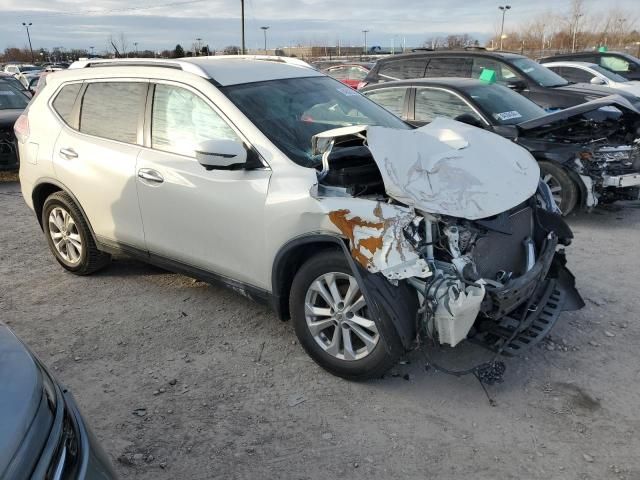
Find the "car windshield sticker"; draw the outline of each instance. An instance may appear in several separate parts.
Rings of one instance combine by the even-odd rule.
[[[342,88],[337,88],[338,91],[343,94],[347,96],[351,96],[358,95],[358,92],[355,90],[349,87],[340,87]]]
[[[498,120],[504,121],[512,119],[522,118],[522,115],[517,111],[506,111],[508,112],[497,113],[492,116]]]

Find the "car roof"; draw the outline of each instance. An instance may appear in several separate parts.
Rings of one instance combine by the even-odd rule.
[[[571,61],[567,60],[563,61],[559,60],[560,61],[548,62],[541,63],[548,67],[549,66],[568,66],[587,67],[589,68],[598,67],[598,65],[594,63],[590,62]]]
[[[394,55],[380,59],[377,64],[400,60],[413,58],[426,57],[449,56],[461,56],[476,57],[499,58],[507,59],[518,58],[527,58],[522,55],[510,52],[502,51],[470,50],[444,50],[440,51],[420,51],[409,53]]]
[[[190,57],[177,59],[129,59],[99,60],[93,59],[74,62],[67,71],[96,67],[105,68],[121,68],[125,67],[137,69],[147,67],[163,67],[185,71],[213,81],[220,86],[259,82],[263,81],[324,75],[299,59],[273,56],[252,56],[231,55],[223,56]]]

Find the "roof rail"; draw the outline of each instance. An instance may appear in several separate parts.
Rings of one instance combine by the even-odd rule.
[[[69,69],[92,68],[96,67],[117,66],[139,66],[154,67],[178,69],[195,74],[204,78],[211,79],[205,70],[193,63],[180,59],[124,59],[95,59],[75,61],[69,67]]]

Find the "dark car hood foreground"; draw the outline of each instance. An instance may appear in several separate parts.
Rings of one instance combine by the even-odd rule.
[[[0,109],[0,128],[4,129],[6,127],[13,127],[13,126],[18,118],[22,113],[24,109]]]
[[[634,113],[640,115],[640,110],[625,98],[619,95],[611,95],[606,97],[601,98],[561,110],[518,124],[517,126],[520,131],[529,131],[544,126],[549,126],[555,123],[561,124],[563,120],[569,119],[573,117],[580,118],[583,114],[596,111],[601,108],[606,107],[615,107],[624,111],[625,109]]]
[[[42,375],[34,359],[26,348],[5,325],[0,323],[0,478],[5,471],[21,444],[33,421],[43,396],[43,384]]]

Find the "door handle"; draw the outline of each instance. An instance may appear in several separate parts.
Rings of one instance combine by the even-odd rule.
[[[155,170],[147,168],[143,168],[138,171],[138,177],[145,180],[156,183],[160,183],[164,182],[164,179],[160,173]]]
[[[62,156],[68,159],[77,158],[78,158],[78,155],[73,148],[61,148],[59,152]]]

